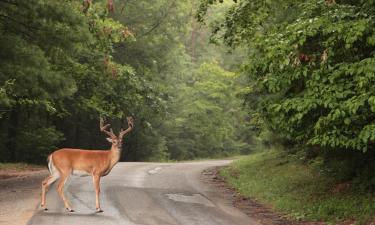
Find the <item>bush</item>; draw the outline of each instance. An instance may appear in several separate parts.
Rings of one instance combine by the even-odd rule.
[[[56,131],[54,127],[48,127],[46,128],[38,128],[38,129],[22,131],[18,137],[17,135],[17,148],[16,152],[17,158],[20,161],[35,163],[40,163],[45,161],[49,153],[56,149],[59,142],[63,140],[63,136],[61,132]]]

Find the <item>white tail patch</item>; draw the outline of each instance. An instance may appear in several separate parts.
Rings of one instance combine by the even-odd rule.
[[[59,172],[55,166],[54,165],[53,161],[52,154],[49,156],[49,160],[48,167],[51,174],[53,176],[59,177]]]
[[[48,168],[50,173],[52,174],[52,153],[49,157],[48,162]]]
[[[53,163],[52,154],[49,157],[48,166],[49,172],[50,170],[51,178],[48,180],[47,184],[48,186],[56,181],[60,176],[59,172],[56,168]]]

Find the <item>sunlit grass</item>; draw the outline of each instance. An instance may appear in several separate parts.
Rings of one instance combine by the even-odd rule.
[[[221,171],[221,175],[225,177],[227,181],[245,196],[255,198],[262,202],[270,204],[278,211],[286,214],[294,219],[317,221],[328,221],[332,223],[347,220],[355,220],[360,224],[374,219],[375,211],[375,194],[370,192],[366,193],[352,190],[345,192],[336,193],[332,190],[336,182],[331,178],[325,177],[314,170],[309,166],[288,158],[284,153],[274,150],[254,154],[240,159]]]

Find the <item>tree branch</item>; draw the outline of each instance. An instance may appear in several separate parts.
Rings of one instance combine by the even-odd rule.
[[[0,2],[7,4],[9,4],[17,6],[19,5],[15,2],[8,1],[4,0],[0,0]]]
[[[137,37],[143,37],[148,35],[158,27],[163,21],[163,19],[164,21],[169,13],[170,13],[171,9],[175,7],[175,3],[173,0],[172,3],[170,6],[154,25],[147,31],[139,36]]]
[[[30,30],[30,29],[37,30],[41,30],[35,27],[31,26],[30,26],[22,22],[16,20],[11,17],[5,15],[1,15],[0,13],[0,17],[10,20],[21,25]]]

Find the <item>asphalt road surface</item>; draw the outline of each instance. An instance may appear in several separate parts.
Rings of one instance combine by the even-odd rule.
[[[65,192],[76,212],[70,213],[66,211],[53,185],[47,195],[47,203],[48,211],[38,210],[28,223],[30,225],[41,225],[45,224],[52,225],[138,225],[257,225],[257,223],[239,210],[231,206],[230,202],[222,197],[219,191],[209,184],[201,180],[201,173],[204,169],[214,166],[220,166],[228,164],[230,160],[208,161],[181,163],[118,163],[109,175],[101,179],[101,207],[104,213],[95,213],[95,195],[91,177],[77,177],[73,176],[68,180]]]

